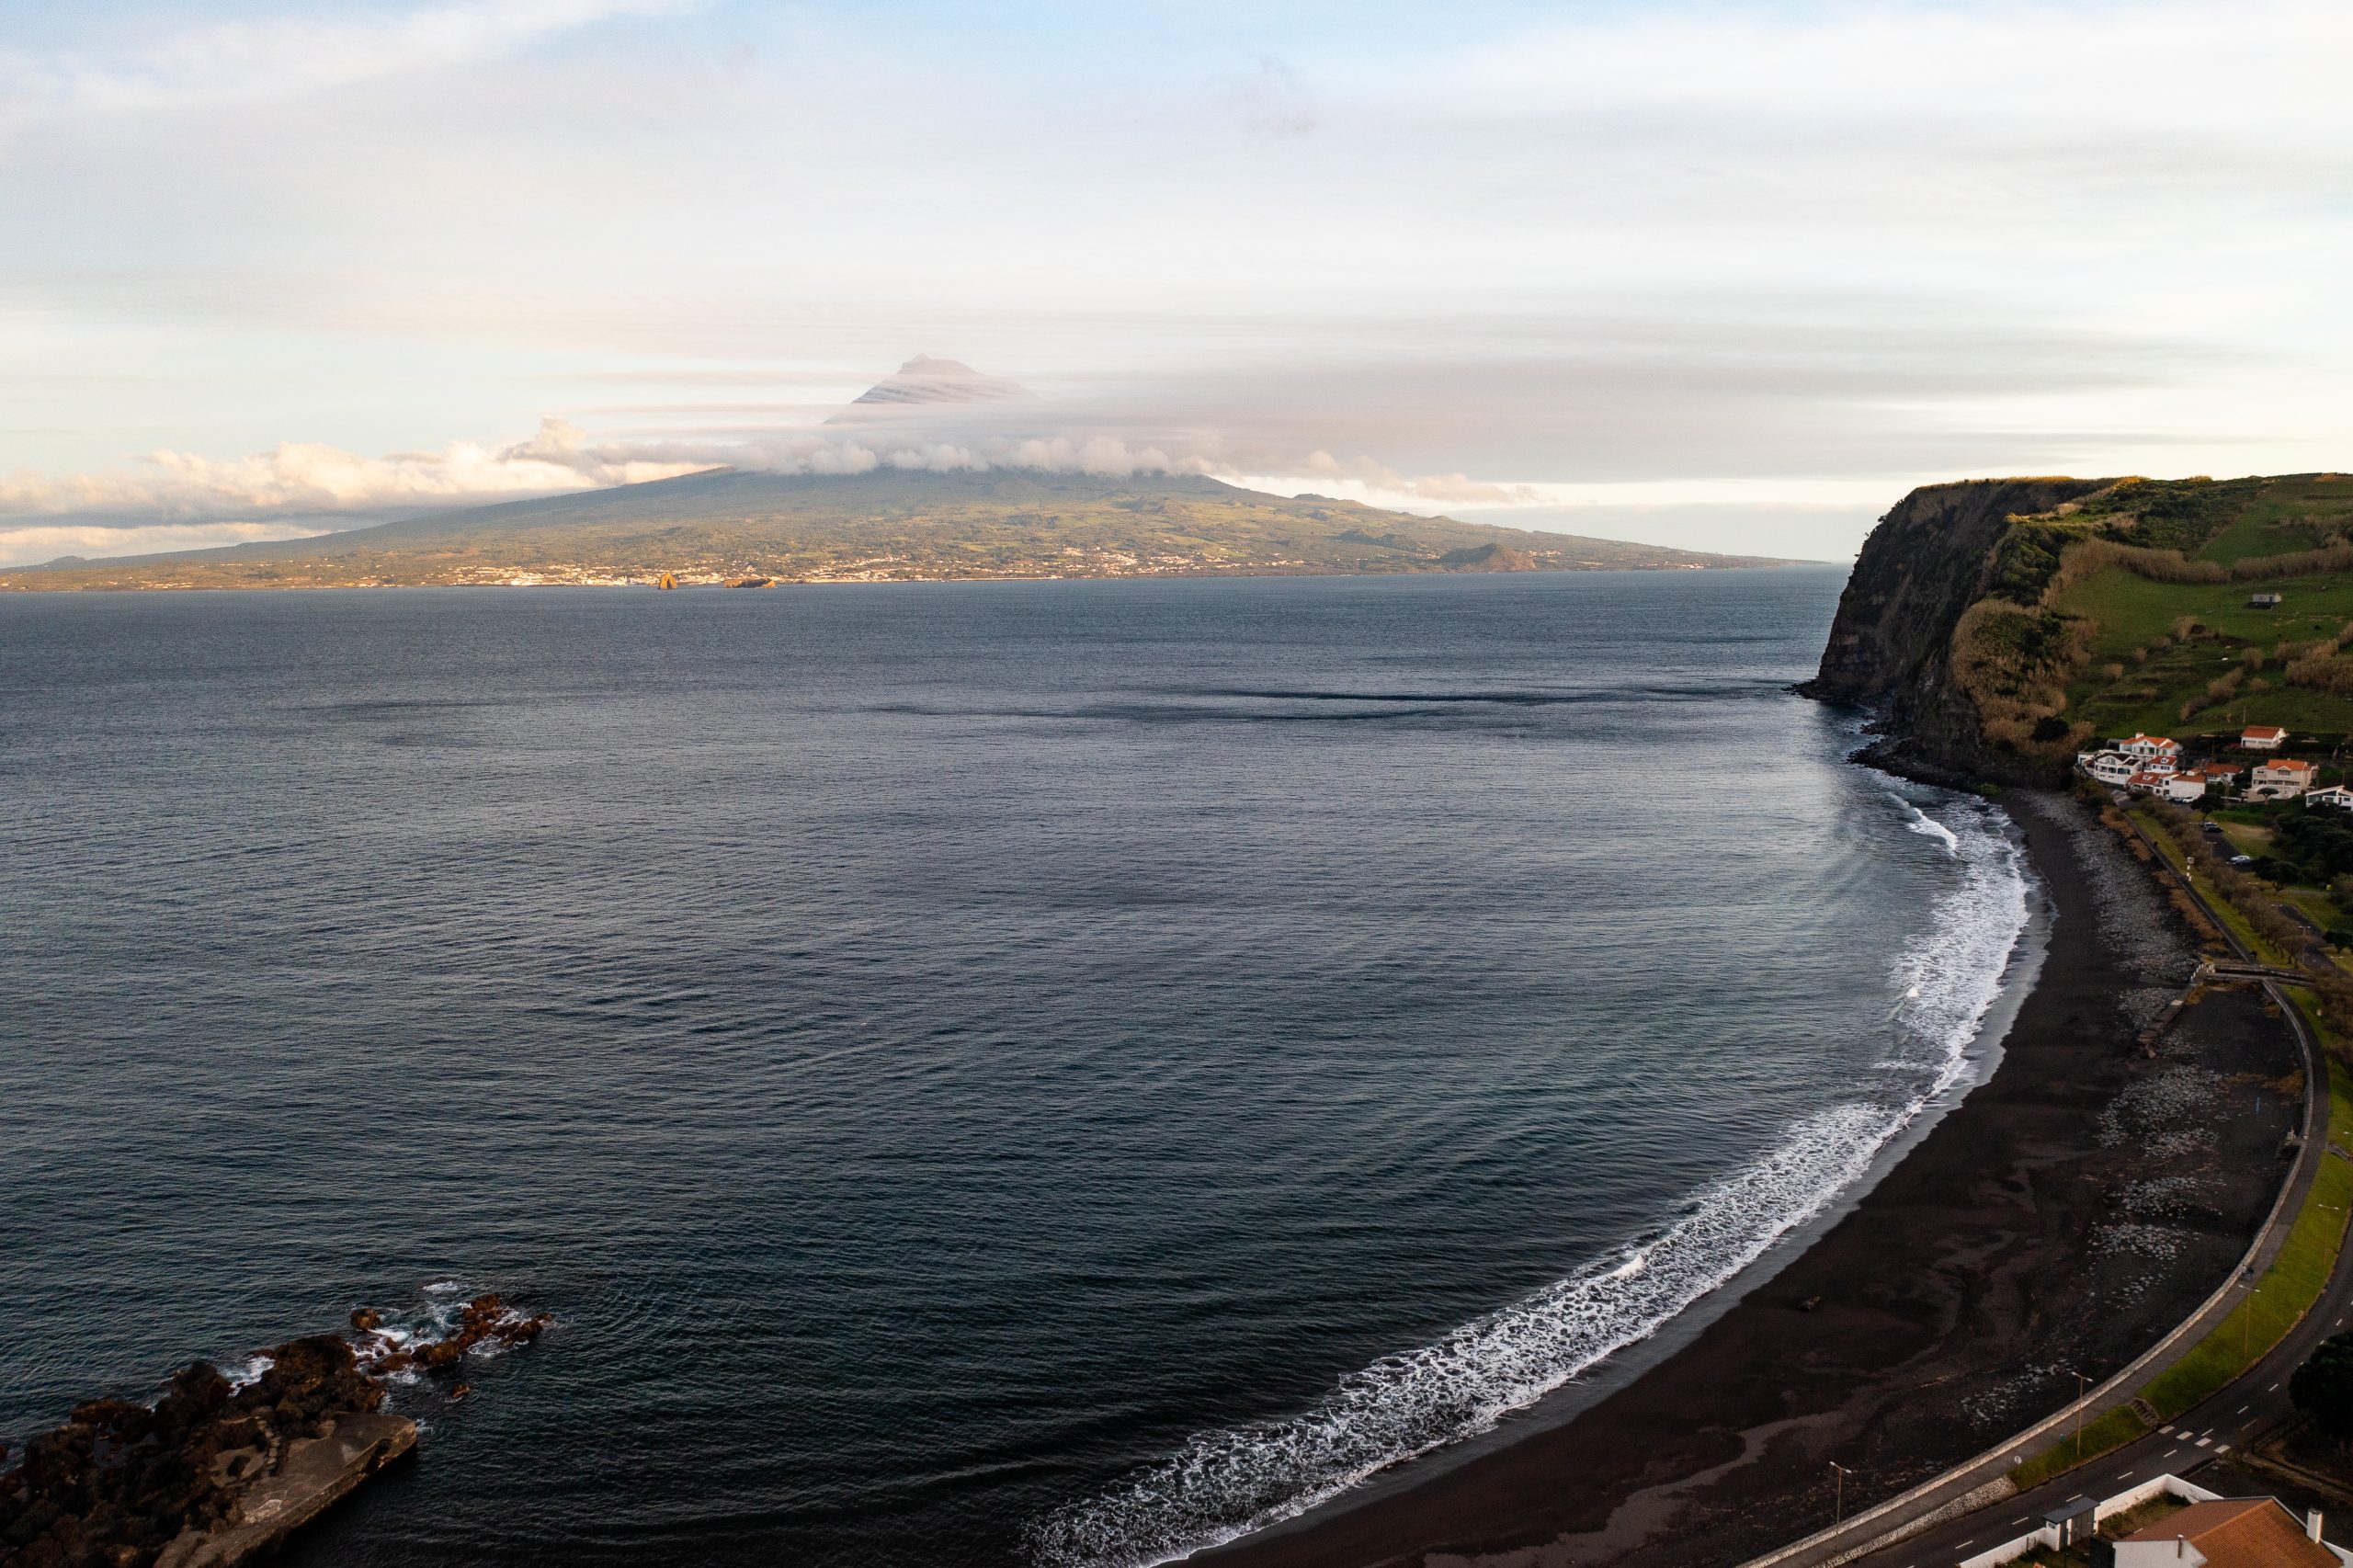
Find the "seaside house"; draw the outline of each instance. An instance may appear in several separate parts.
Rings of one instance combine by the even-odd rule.
[[[2323,1517],[2315,1511],[2300,1518],[2274,1497],[2229,1497],[2167,1473],[2097,1499],[2078,1496],[2045,1514],[2042,1527],[1963,1559],[1958,1568],[2004,1568],[2035,1553],[2091,1546],[2091,1562],[2125,1568],[2353,1568],[2353,1554],[2323,1540]],[[2113,1540],[2097,1539],[2094,1531],[2121,1516],[2167,1497],[2179,1505],[2136,1532]]]
[[[2299,759],[2281,758],[2254,767],[2248,799],[2256,801],[2282,801],[2293,799],[2310,790],[2317,780],[2317,765]]]
[[[2310,790],[2303,798],[2307,807],[2317,805],[2342,811],[2353,811],[2353,789],[2341,785]]]
[[[2290,733],[2280,726],[2251,726],[2243,730],[2239,744],[2245,750],[2272,752],[2280,749]]]
[[[2153,761],[2172,761],[2179,756],[2182,749],[2179,744],[2166,737],[2136,733],[2129,739],[2118,742],[2113,748],[2144,765]]]
[[[2112,1544],[2114,1568],[2340,1568],[2351,1559],[2321,1540],[2322,1516],[2315,1511],[2301,1521],[2282,1504],[2268,1496],[2197,1502]]]
[[[2124,786],[2140,770],[2133,759],[2118,751],[2105,751],[2078,756],[2079,765],[2090,777],[2112,788]]]
[[[2207,781],[2201,771],[2193,769],[2166,778],[2163,782],[2158,791],[2165,800],[2178,803],[2190,803],[2201,800],[2207,790]]]

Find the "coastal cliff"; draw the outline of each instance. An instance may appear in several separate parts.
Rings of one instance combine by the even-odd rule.
[[[1965,615],[1995,590],[2015,520],[2058,509],[2115,484],[2112,479],[2031,478],[1959,482],[1916,488],[1884,517],[1867,539],[1843,593],[1816,677],[1800,688],[1810,696],[1876,709],[1885,721],[1889,736],[1879,748],[1888,760],[1920,771],[2025,782],[2048,778],[2048,762],[2002,747],[1989,738],[1978,701],[1956,676],[1955,637]]]

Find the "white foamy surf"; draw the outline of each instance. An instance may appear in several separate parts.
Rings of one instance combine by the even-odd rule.
[[[2020,856],[1987,807],[1953,798],[1926,809],[1903,797],[1907,827],[1946,846],[1955,880],[1936,896],[1927,929],[1899,957],[1891,978],[1897,1004],[1884,1022],[1896,1039],[1890,1095],[1833,1106],[1790,1124],[1778,1142],[1736,1172],[1691,1196],[1682,1218],[1654,1238],[1629,1245],[1516,1302],[1462,1325],[1434,1344],[1384,1358],[1346,1377],[1311,1409],[1288,1417],[1197,1434],[1174,1456],[1132,1473],[1107,1493],[1050,1516],[1032,1535],[1035,1559],[1049,1568],[1141,1568],[1173,1562],[1300,1514],[1400,1462],[1483,1431],[1656,1331],[1763,1256],[1781,1237],[1822,1213],[1865,1174],[1886,1144],[1968,1073],[1972,1049],[2028,920],[2028,884]]]

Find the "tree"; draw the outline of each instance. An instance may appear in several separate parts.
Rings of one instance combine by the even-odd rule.
[[[2327,1338],[2290,1377],[2289,1388],[2292,1403],[2331,1435],[2341,1437],[2353,1436],[2353,1332]]]

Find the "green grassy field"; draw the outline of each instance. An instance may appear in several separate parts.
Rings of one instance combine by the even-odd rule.
[[[2279,642],[2306,643],[2335,636],[2353,617],[2353,574],[2278,579],[2268,584],[2182,585],[2154,582],[2113,569],[2073,585],[2058,600],[2063,611],[2087,617],[2097,624],[2088,666],[2068,686],[2070,717],[2092,722],[2101,739],[2143,731],[2178,737],[2233,734],[2248,723],[2279,724],[2300,736],[2353,732],[2353,699],[2284,683],[2276,651]],[[2186,721],[2179,715],[2184,701],[2203,698],[2211,682],[2247,662],[2250,651],[2263,659],[2230,699]],[[2154,648],[2185,615],[2198,619],[2204,630],[2188,640]],[[2276,611],[2248,609],[2246,597],[2258,591],[2279,591],[2286,602]],[[2105,673],[2111,665],[2123,666],[2119,676]]]
[[[2067,717],[2092,726],[2098,740],[2144,730],[2185,738],[2224,735],[2250,723],[2276,723],[2302,735],[2353,733],[2353,679],[2339,683],[2347,696],[2285,681],[2279,644],[2309,644],[2336,636],[2353,619],[2353,571],[2291,574],[2207,583],[2157,581],[2115,565],[2068,585],[2052,597],[2052,608],[2082,620],[2090,631],[2088,658],[2066,683]],[[2154,497],[2132,503],[2132,492],[2105,506],[2142,506],[2148,516],[2088,513],[2101,527],[2083,533],[2157,549],[2177,549],[2188,561],[2232,567],[2254,559],[2293,555],[2342,538],[2353,528],[2353,481],[2334,475],[2307,475],[2198,487],[2191,483],[2145,487]],[[2208,697],[2209,686],[2235,668],[2245,671],[2237,689],[2219,702]],[[2276,592],[2284,601],[2274,610],[2251,608],[2249,598]],[[2198,623],[2188,637],[2179,635],[2185,619]],[[2193,702],[2199,710],[2185,720],[2183,707]]]

